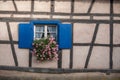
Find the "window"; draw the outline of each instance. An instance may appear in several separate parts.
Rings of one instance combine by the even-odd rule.
[[[38,24],[34,25],[34,40],[37,39],[45,38],[50,37],[54,37],[57,41],[57,25],[43,25]]]
[[[56,20],[33,20],[28,23],[21,23],[19,24],[18,35],[19,33],[18,38],[18,47],[21,48],[32,49],[32,42],[36,39],[45,38],[49,36],[51,36],[55,38],[58,43],[59,47],[59,49],[68,49],[72,48],[72,25],[70,24],[62,24],[60,21]]]

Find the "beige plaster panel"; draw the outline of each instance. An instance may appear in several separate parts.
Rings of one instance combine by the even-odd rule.
[[[93,47],[93,50],[89,61],[88,68],[91,69],[109,69],[109,47]]]
[[[91,13],[110,13],[110,4],[109,0],[96,0],[91,11]]]
[[[12,53],[11,48],[12,47],[8,44],[0,44],[0,65],[9,66],[15,66],[15,65]]]
[[[19,22],[10,22],[10,27],[13,40],[18,41],[18,26]]]
[[[11,17],[11,14],[0,14],[0,17]]]
[[[113,50],[113,69],[120,69],[120,47],[114,47]]]
[[[114,17],[114,20],[120,20],[120,17]]]
[[[73,19],[90,19],[90,16],[73,16]]]
[[[29,61],[29,50],[27,49],[19,49],[17,44],[16,46],[15,44],[15,49],[18,62],[18,66],[21,67],[28,67]]]
[[[116,12],[118,14],[119,13],[120,15],[120,0],[114,0],[113,9],[115,14]]]
[[[18,14],[14,14],[13,17],[16,18],[30,18],[30,15],[29,14],[21,15]]]
[[[2,1],[4,0],[0,1],[0,11],[15,11],[15,9],[12,1]],[[8,8],[8,6],[9,6],[9,7]]]
[[[98,20],[110,20],[110,17],[109,16],[105,17],[107,16],[94,16],[93,19]]]
[[[54,19],[70,19],[70,16],[53,16]]]
[[[113,43],[116,44],[120,44],[120,24],[114,24],[113,33]]]
[[[109,41],[110,37],[109,38],[110,34],[109,29],[110,31],[109,26],[109,24],[100,24],[98,30],[96,37],[95,43],[108,44],[109,44],[109,42],[110,40]]]
[[[32,15],[33,18],[50,18],[50,15]]]
[[[93,0],[75,0],[74,9],[74,13],[87,13],[88,10],[91,2]]]
[[[8,33],[7,26],[5,22],[0,22],[0,40],[9,40]]]
[[[34,2],[34,11],[45,12],[50,12],[50,0],[45,1],[47,0],[43,1],[38,1],[40,0]]]
[[[63,1],[57,1],[55,0],[55,12],[57,12],[70,13],[71,11],[71,2],[66,0],[65,1],[61,0]]]
[[[73,49],[73,68],[82,69],[84,68],[86,59],[88,54],[89,46],[85,47],[87,46],[74,46]]]
[[[26,1],[24,0],[20,1],[22,0],[18,1],[15,1],[18,11],[31,11],[31,1]]]
[[[57,68],[57,61],[53,60],[54,61],[47,61],[39,62],[37,61],[35,56],[33,54],[32,59],[32,67],[45,68]]]
[[[93,35],[95,27],[95,24],[91,24],[79,23],[75,23],[73,29],[74,34],[73,35],[73,42],[76,43],[90,43],[92,40]]]
[[[70,50],[62,50],[62,68],[69,68],[70,58]]]

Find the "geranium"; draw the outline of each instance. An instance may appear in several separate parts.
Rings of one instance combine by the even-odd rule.
[[[39,61],[52,60],[58,60],[58,46],[54,38],[52,37],[48,38],[45,38],[47,39],[43,38],[38,40],[34,40],[33,45],[33,49],[32,53],[36,56],[38,62]]]

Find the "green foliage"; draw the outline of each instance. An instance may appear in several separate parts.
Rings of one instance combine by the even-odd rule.
[[[33,51],[32,52],[36,57],[38,61],[52,60],[56,59],[54,60],[58,60],[58,46],[54,38],[45,38],[47,39],[43,38],[42,39],[36,40],[34,40],[33,45]]]

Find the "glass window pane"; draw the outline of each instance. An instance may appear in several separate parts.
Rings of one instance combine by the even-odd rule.
[[[39,36],[36,32],[35,37],[36,38],[40,37]]]
[[[48,25],[48,32],[51,33],[56,33],[56,26],[54,25]]]
[[[43,38],[44,37],[44,33],[36,33],[35,36],[35,38]]]
[[[47,37],[54,37],[56,40],[57,36],[57,26],[55,25],[41,25],[37,24],[36,26],[35,24],[35,38],[38,39],[46,37],[45,36],[45,34],[47,34]],[[45,31],[45,29],[47,29],[46,33]]]
[[[36,31],[39,32],[44,32],[44,26],[40,25],[36,25]]]

